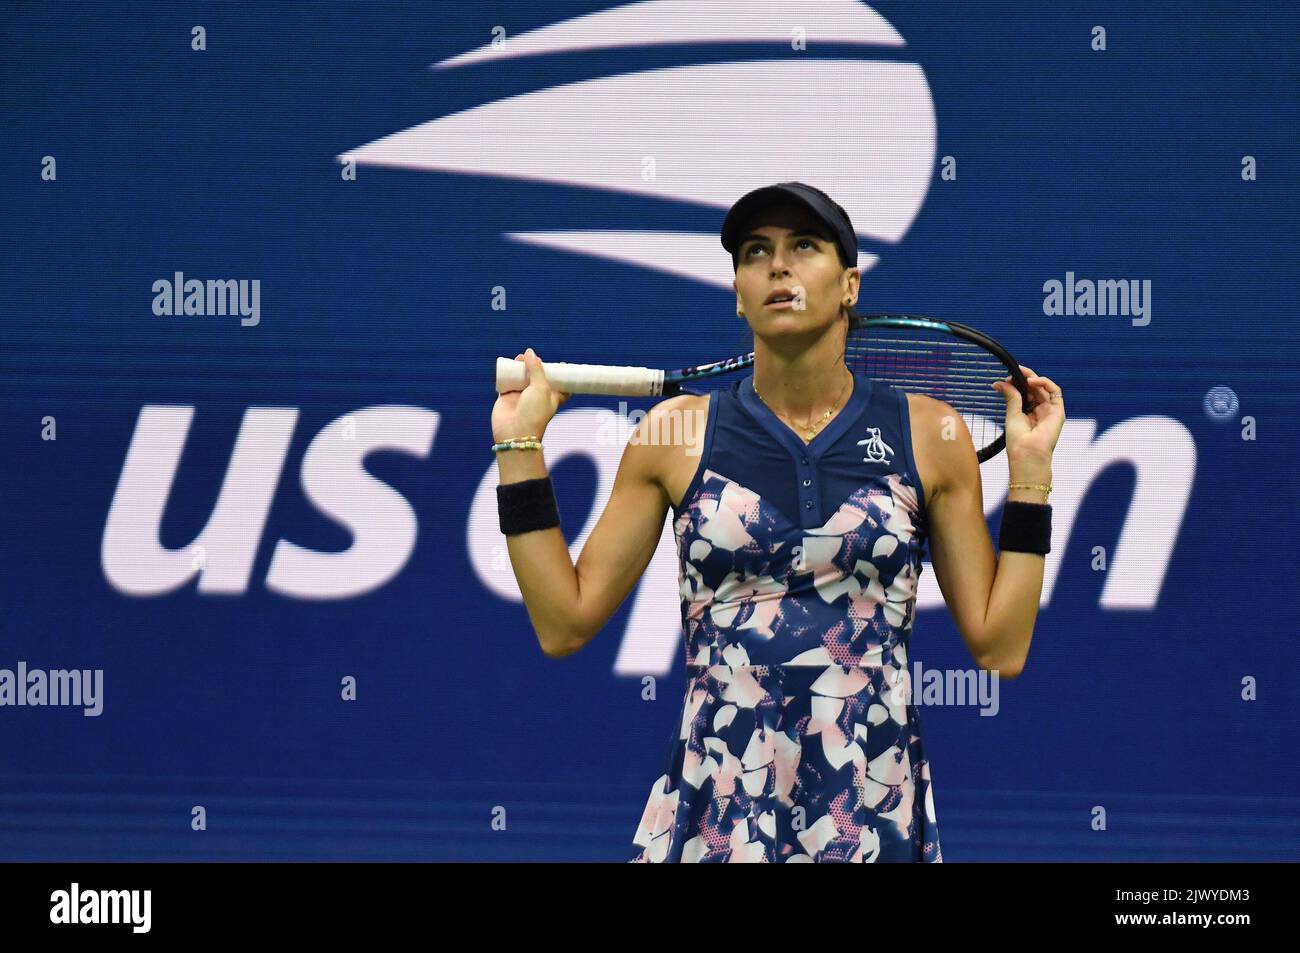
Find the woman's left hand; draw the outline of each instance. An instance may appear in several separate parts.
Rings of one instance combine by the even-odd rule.
[[[1012,384],[1010,376],[991,385],[1003,396],[1006,403],[1006,417],[1004,429],[1008,459],[1032,466],[1036,465],[1050,468],[1052,456],[1065,420],[1064,400],[1061,388],[1050,379],[1037,375],[1028,367],[1020,364],[1020,369],[1026,378],[1029,397],[1032,408],[1027,414],[1023,411],[1020,393]]]

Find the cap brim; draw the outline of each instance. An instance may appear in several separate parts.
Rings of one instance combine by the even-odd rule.
[[[749,193],[736,202],[725,217],[721,231],[721,239],[724,248],[734,255],[738,247],[741,230],[750,218],[765,207],[779,202],[797,204],[806,209],[821,223],[820,211],[801,195],[794,191],[778,186],[767,186]]]

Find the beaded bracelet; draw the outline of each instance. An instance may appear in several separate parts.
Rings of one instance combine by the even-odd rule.
[[[502,450],[527,449],[542,449],[542,444],[539,437],[535,436],[530,436],[526,437],[518,437],[492,444],[492,450],[495,452]]]

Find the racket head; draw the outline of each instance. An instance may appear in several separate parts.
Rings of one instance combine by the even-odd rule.
[[[912,393],[921,393],[949,404],[965,421],[981,464],[1004,450],[1005,399],[990,386],[996,380],[1009,380],[1019,391],[1025,413],[1032,409],[1027,382],[1017,361],[998,341],[967,325],[922,315],[889,312],[850,315],[843,359],[852,372]],[[751,349],[732,358],[666,373],[662,395],[705,394],[731,383],[733,373],[749,371],[755,357]],[[752,348],[752,333],[747,324],[739,339]]]
[[[1019,391],[1025,413],[1032,409],[1026,378],[1012,355],[998,341],[966,325],[921,315],[892,313],[854,314],[846,334],[845,363],[853,372],[907,391],[926,395],[949,404],[962,418],[969,429],[980,464],[1005,450],[1005,399],[990,385],[997,380],[1009,380]]]

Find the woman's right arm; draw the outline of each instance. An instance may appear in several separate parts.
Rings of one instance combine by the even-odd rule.
[[[577,651],[598,633],[620,606],[645,571],[661,537],[670,502],[658,474],[664,447],[636,438],[626,445],[608,502],[574,565],[560,526],[506,536],[509,557],[531,621],[544,654],[558,659]],[[493,433],[498,441],[515,436],[541,436],[555,412],[570,396],[550,389],[538,358],[530,351],[515,358],[529,364],[529,382],[525,390],[501,394],[493,411]],[[542,450],[502,450],[497,455],[501,485],[548,476]],[[649,414],[640,424],[645,428],[650,422]]]

